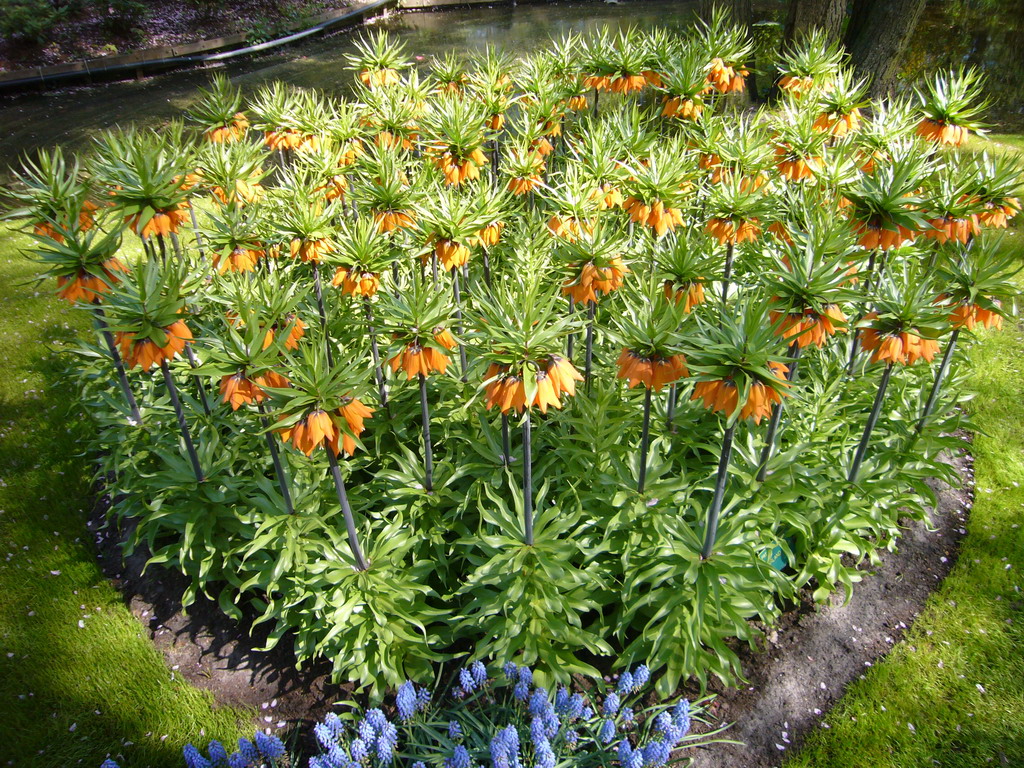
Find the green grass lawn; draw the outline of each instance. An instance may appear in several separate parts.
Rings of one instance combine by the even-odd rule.
[[[1012,319],[1002,333],[987,333],[971,352],[972,386],[977,395],[969,406],[979,431],[974,440],[976,497],[958,562],[901,643],[848,691],[800,753],[786,763],[787,768],[913,768],[928,766],[1024,766],[1024,325],[1019,317]],[[1024,150],[1024,136],[993,136],[997,151]],[[1022,221],[1008,235],[1019,244]]]
[[[236,739],[249,720],[247,712],[213,708],[212,696],[189,685],[168,669],[139,624],[101,573],[85,522],[90,502],[89,466],[76,441],[80,427],[74,403],[62,390],[58,379],[65,347],[89,323],[85,315],[52,298],[53,285],[28,284],[38,269],[18,253],[30,240],[0,224],[0,410],[0,733],[0,765],[96,768],[110,754],[125,768],[181,765],[181,748],[188,740],[204,744],[209,738]]]

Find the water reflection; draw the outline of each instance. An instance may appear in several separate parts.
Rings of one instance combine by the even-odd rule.
[[[593,2],[464,8],[431,13],[394,14],[380,23],[405,41],[411,54],[425,58],[449,49],[476,51],[491,43],[515,52],[533,49],[569,31],[584,32],[605,23],[617,28],[632,25],[678,28],[691,24],[697,1],[629,0],[621,3]],[[13,97],[0,101],[0,136],[5,137],[0,155],[0,170],[23,152],[57,143],[79,150],[97,130],[131,122],[154,126],[180,115],[209,76],[209,71],[186,71],[143,80]],[[910,47],[905,76],[912,79],[924,71],[965,61],[981,65],[991,77],[993,105],[991,119],[1019,129],[1024,119],[1024,0],[933,0]],[[346,92],[353,76],[344,67],[344,55],[353,50],[353,35],[349,32],[316,39],[265,57],[231,64],[225,72],[248,93],[277,78],[299,86]],[[754,21],[782,22],[786,3],[775,0],[754,3]]]

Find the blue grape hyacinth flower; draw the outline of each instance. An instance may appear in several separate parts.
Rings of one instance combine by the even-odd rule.
[[[602,712],[606,717],[611,717],[618,713],[620,705],[619,695],[614,692],[610,692],[607,696],[602,707]]]
[[[404,722],[408,722],[416,713],[418,709],[418,701],[415,686],[412,682],[407,680],[399,688],[396,695],[396,706],[400,719]]]
[[[262,757],[268,760],[276,761],[285,755],[286,751],[285,746],[279,737],[260,732],[256,732],[255,737],[255,744]]]

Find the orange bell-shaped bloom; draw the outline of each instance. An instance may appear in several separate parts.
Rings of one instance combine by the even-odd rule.
[[[148,338],[136,342],[134,332],[118,332],[115,336],[115,340],[119,347],[121,355],[129,370],[137,366],[148,372],[152,367],[158,367],[166,360],[170,360],[185,350],[185,345],[193,342],[193,336],[191,331],[182,319],[163,329],[166,337],[164,346],[159,346]]]
[[[706,298],[703,282],[696,281],[685,283],[677,286],[670,280],[666,280],[663,287],[663,291],[665,298],[678,304],[685,302],[684,312],[689,314],[693,308],[705,302]]]
[[[728,378],[720,380],[701,381],[696,384],[690,400],[702,399],[704,408],[714,411],[722,411],[726,416],[730,416],[735,410],[738,404],[738,390],[733,379]]]
[[[103,278],[81,270],[73,277],[63,276],[57,278],[58,290],[57,295],[72,304],[81,301],[89,303],[99,303],[105,293],[109,291],[110,287],[118,283],[119,279],[114,272],[123,272],[127,269],[120,260],[115,257],[102,262]]]
[[[247,405],[263,401],[266,395],[256,381],[247,378],[243,372],[239,372],[233,375],[226,375],[221,379],[220,390],[222,401],[231,405],[232,410],[236,410],[243,405]]]

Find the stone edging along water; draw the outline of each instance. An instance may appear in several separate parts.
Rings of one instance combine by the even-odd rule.
[[[173,69],[217,63],[274,49],[300,40],[362,23],[388,10],[427,10],[460,6],[494,5],[496,0],[372,0],[353,7],[331,11],[314,18],[312,25],[277,39],[246,46],[246,35],[242,33],[187,44],[150,48],[128,54],[96,58],[49,66],[0,72],[0,93],[59,86],[81,81],[139,79],[146,75]]]

